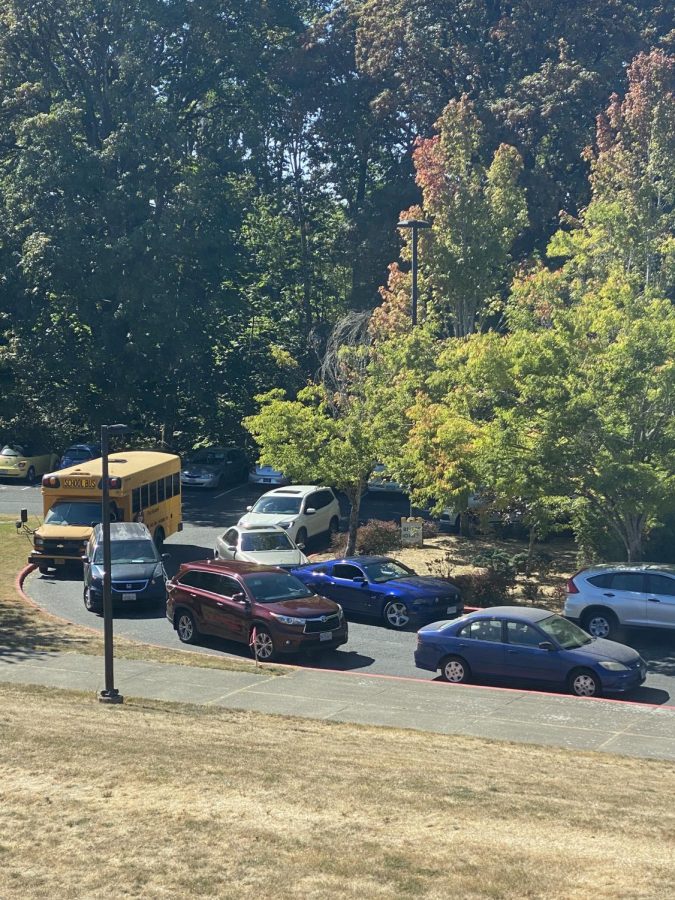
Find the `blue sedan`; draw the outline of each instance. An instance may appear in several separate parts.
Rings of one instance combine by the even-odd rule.
[[[415,659],[416,667],[434,672],[439,670],[445,680],[457,684],[472,681],[512,681],[559,689],[566,689],[578,696],[598,696],[603,693],[622,693],[643,684],[646,676],[646,663],[634,649],[609,640],[593,638],[570,621],[543,609],[512,606],[482,609],[454,621],[438,621],[419,630]]]
[[[312,564],[292,570],[295,575],[314,591],[341,604],[346,613],[352,612],[385,620],[386,624],[395,629],[403,629],[413,620],[420,622],[436,620],[440,617],[448,618],[462,613],[463,605],[458,589],[446,580],[429,576],[419,576],[411,569],[392,558],[381,556],[358,556]]]

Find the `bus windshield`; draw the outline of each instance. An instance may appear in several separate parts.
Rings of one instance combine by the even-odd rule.
[[[62,501],[56,503],[50,508],[45,517],[45,525],[75,525],[90,526],[101,522],[101,502],[73,501]]]

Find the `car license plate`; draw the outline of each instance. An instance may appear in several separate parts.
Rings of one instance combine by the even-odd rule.
[[[271,479],[269,478],[263,478],[262,481],[264,483],[271,483]]]
[[[123,593],[122,596],[122,600],[125,601],[135,601],[137,596],[136,593]]]
[[[446,614],[448,615],[452,615],[456,614],[457,609],[456,606],[449,606],[448,608],[447,606]]]
[[[328,641],[332,640],[333,637],[332,632],[328,631],[329,632],[321,632],[319,633],[320,641]]]
[[[61,565],[65,565],[65,559],[61,558],[55,558],[53,563],[57,566]]]

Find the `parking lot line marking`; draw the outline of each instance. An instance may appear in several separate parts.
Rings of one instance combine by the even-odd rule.
[[[234,492],[243,488],[245,485],[238,485],[230,489],[224,491],[218,494],[213,496],[214,500],[226,495]]]

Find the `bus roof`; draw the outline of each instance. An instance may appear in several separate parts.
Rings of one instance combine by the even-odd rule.
[[[116,451],[109,455],[109,477],[128,477],[150,468],[157,467],[174,462],[180,469],[180,460],[178,456],[162,452],[147,450],[133,450],[128,451]],[[55,473],[59,479],[75,475],[98,477],[102,477],[102,458],[92,459],[61,470]]]

